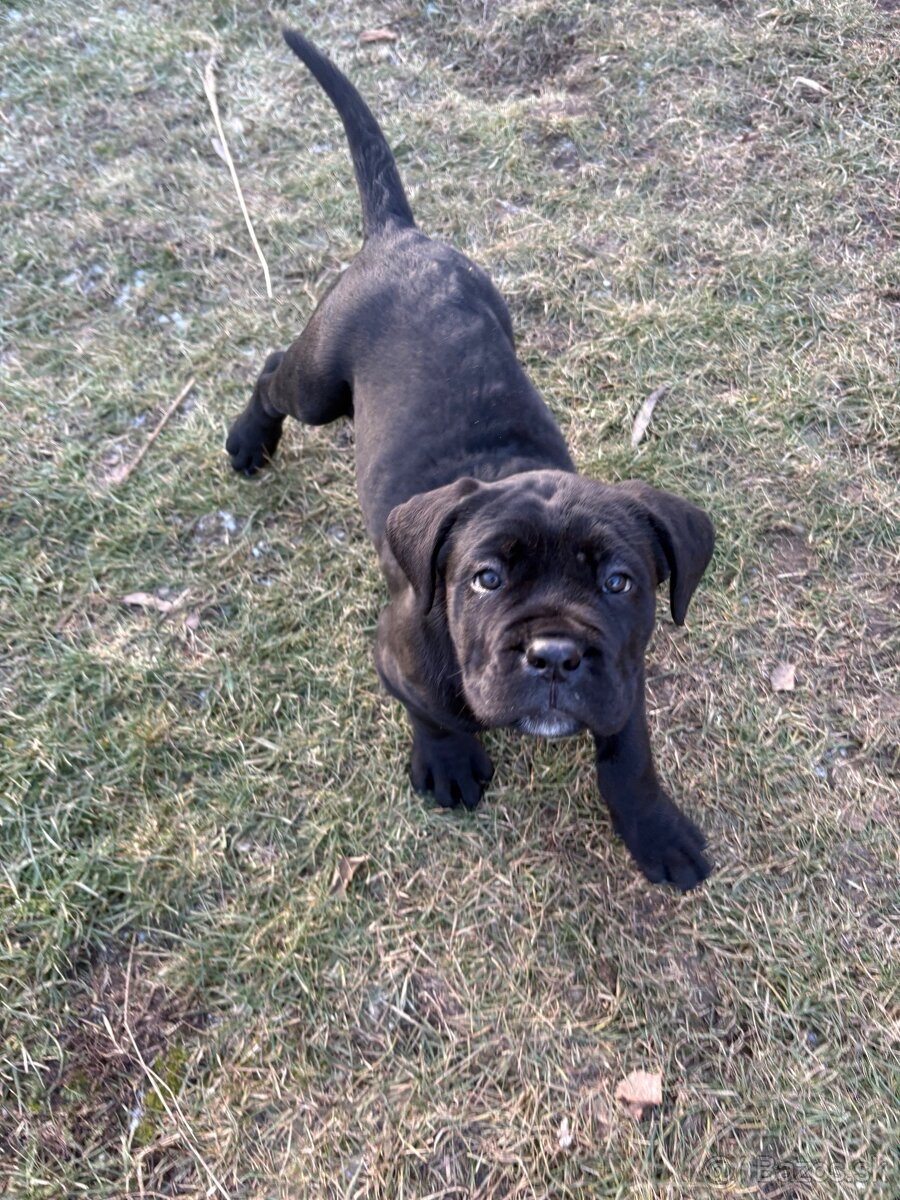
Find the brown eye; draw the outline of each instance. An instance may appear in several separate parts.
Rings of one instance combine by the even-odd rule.
[[[501,583],[501,578],[499,573],[495,570],[491,568],[487,568],[478,572],[473,578],[472,585],[476,591],[493,591],[500,587]]]
[[[632,581],[628,576],[620,572],[616,572],[609,576],[604,583],[603,590],[609,593],[617,594],[626,592],[630,590],[632,586]]]

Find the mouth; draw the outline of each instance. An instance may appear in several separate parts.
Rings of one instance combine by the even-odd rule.
[[[516,727],[521,731],[528,734],[553,739],[572,736],[582,731],[584,727],[583,723],[566,713],[553,709],[549,709],[539,715],[520,718],[516,723]]]
[[[535,714],[522,717],[517,721],[517,727],[525,733],[550,739],[558,739],[572,736],[584,730],[584,724],[575,716],[559,707],[558,702],[559,685],[555,680],[550,682],[545,708]]]

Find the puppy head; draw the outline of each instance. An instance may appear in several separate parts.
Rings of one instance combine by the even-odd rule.
[[[463,695],[474,716],[485,726],[511,725],[545,736],[566,736],[587,727],[599,735],[615,733],[626,723],[641,685],[643,653],[653,628],[656,586],[668,578],[673,619],[681,625],[692,595],[711,557],[714,539],[711,521],[693,504],[638,482],[606,486],[563,471],[534,471],[487,484],[469,478],[415,497],[391,511],[386,529],[389,546],[414,591],[422,620],[445,622],[458,664]]]

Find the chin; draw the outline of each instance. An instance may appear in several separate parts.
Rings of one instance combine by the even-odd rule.
[[[550,711],[537,715],[520,718],[516,723],[516,728],[525,733],[550,739],[555,739],[573,736],[581,732],[584,728],[583,724],[568,714],[556,711]]]

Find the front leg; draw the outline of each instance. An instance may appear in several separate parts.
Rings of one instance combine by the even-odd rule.
[[[409,712],[413,733],[412,757],[410,771],[413,786],[418,793],[433,792],[436,801],[441,807],[452,808],[462,802],[467,809],[474,809],[480,801],[485,785],[492,778],[493,768],[490,759],[475,736],[465,733],[449,731],[425,721]]]
[[[601,793],[609,808],[614,826],[642,871],[651,882],[669,882],[684,892],[692,889],[708,876],[712,868],[703,851],[707,842],[700,829],[678,809],[659,784],[652,759],[642,689],[640,698],[623,730],[612,736],[596,737],[598,782]]]

